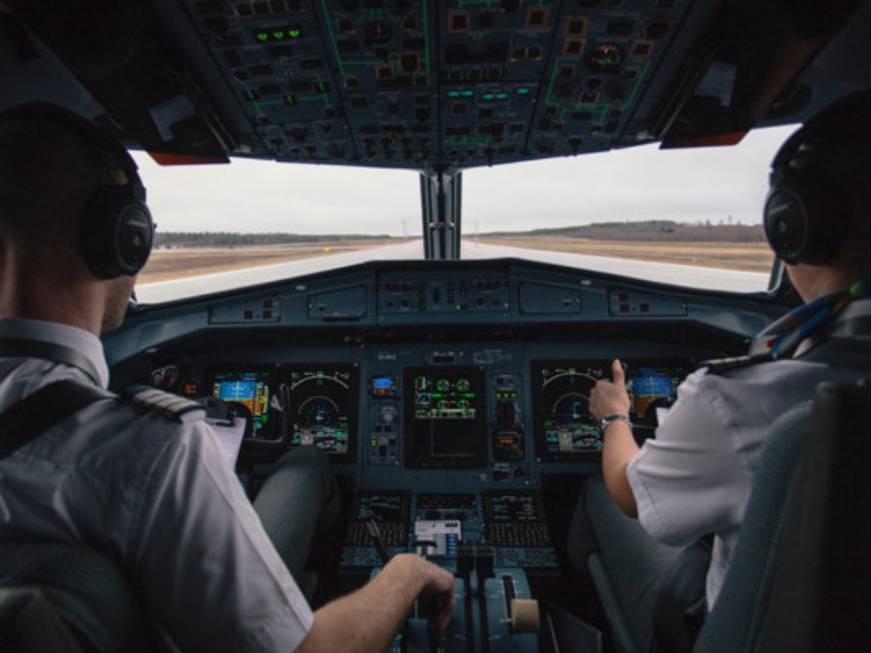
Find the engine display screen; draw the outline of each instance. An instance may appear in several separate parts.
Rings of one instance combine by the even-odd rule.
[[[534,383],[533,394],[537,453],[543,460],[552,461],[584,459],[601,453],[602,443],[598,422],[589,411],[589,395],[598,380],[610,377],[609,363],[604,361],[538,361],[533,364],[532,374]],[[667,409],[675,400],[677,387],[686,374],[686,367],[677,361],[637,361],[627,360],[624,365],[630,402],[630,415],[636,439],[641,440],[652,435],[658,424],[657,409]]]
[[[483,467],[486,463],[486,438],[484,398],[484,373],[479,367],[439,367],[435,368],[407,368],[404,374],[406,465],[413,468],[436,467]]]
[[[250,414],[254,437],[271,437],[276,433],[281,407],[278,397],[273,394],[271,388],[272,373],[267,371],[221,371],[214,374],[213,378],[212,393],[214,397],[230,404],[240,405]]]
[[[357,426],[357,383],[358,371],[355,365],[327,365],[295,366],[287,368],[287,384],[290,396],[290,447],[313,444],[342,461],[353,461],[356,449],[354,443]]]

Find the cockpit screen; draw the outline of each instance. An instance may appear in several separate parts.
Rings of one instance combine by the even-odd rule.
[[[631,404],[631,417],[636,436],[647,437],[651,436],[658,425],[660,412],[668,409],[676,399],[677,388],[687,374],[686,367],[677,362],[667,361],[653,362],[631,361],[626,371],[627,383]]]
[[[603,447],[597,420],[589,413],[589,394],[599,379],[610,378],[609,363],[602,361],[538,361],[533,364],[535,428],[538,455],[544,460],[555,461],[584,459],[599,453]],[[657,425],[657,409],[667,409],[675,400],[677,387],[685,375],[684,366],[676,361],[645,362],[628,360],[624,363],[630,402],[630,414],[636,438],[640,440],[652,435]]]
[[[359,495],[355,507],[355,520],[364,521],[374,518],[378,523],[398,523],[407,522],[409,510],[409,496],[402,493],[389,493],[366,492]]]
[[[271,391],[271,373],[266,371],[254,372],[229,372],[224,371],[214,374],[213,387],[213,397],[228,403],[242,405],[250,414],[255,437],[271,437],[277,427],[277,415],[270,414],[276,409],[280,410],[280,403]],[[274,401],[278,405],[271,405]]]
[[[595,361],[551,361],[533,363],[533,393],[536,439],[540,456],[545,460],[571,460],[582,456],[600,452],[602,445],[597,420],[589,413],[589,395],[596,382],[603,377],[603,363]]]
[[[352,365],[314,365],[288,368],[286,374],[290,397],[290,447],[315,444],[326,452],[344,461],[353,460],[355,449],[354,442],[357,425],[357,367]]]
[[[531,493],[496,493],[485,496],[485,520],[492,523],[507,522],[531,522],[543,520],[543,516],[536,496]]]
[[[375,375],[370,380],[370,394],[373,399],[380,399],[395,398],[397,395],[397,380],[395,376],[391,375]]]
[[[439,367],[435,368],[406,368],[404,381],[406,465],[413,468],[432,467],[483,467],[486,462],[486,438],[484,400],[484,373],[479,367]]]

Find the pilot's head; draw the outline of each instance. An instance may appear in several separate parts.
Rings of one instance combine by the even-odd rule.
[[[816,115],[786,141],[773,160],[769,192],[764,211],[764,224],[766,235],[773,250],[783,260],[795,288],[806,301],[825,293],[840,289],[871,275],[871,91],[863,91],[837,101]]]
[[[147,260],[153,240],[153,224],[145,202],[145,191],[138,177],[136,165],[123,146],[111,134],[67,110],[40,103],[31,103],[0,113],[0,297],[0,306],[21,317],[38,316],[88,324],[105,332],[121,324],[138,273]],[[46,313],[52,305],[57,307],[54,315]]]

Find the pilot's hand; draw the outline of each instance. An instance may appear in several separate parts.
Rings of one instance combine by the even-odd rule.
[[[435,602],[434,621],[436,632],[440,635],[446,630],[455,606],[455,597],[454,592],[455,580],[453,574],[430,562],[418,556],[408,556],[413,559],[416,566],[415,573],[422,582],[420,596],[429,597]]]
[[[625,374],[619,359],[614,359],[611,368],[613,381],[602,379],[598,381],[590,393],[589,404],[590,413],[599,421],[607,416],[617,414],[628,416],[630,408],[630,401],[625,384]]]

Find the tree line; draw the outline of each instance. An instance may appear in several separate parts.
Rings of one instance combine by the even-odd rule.
[[[315,235],[284,233],[277,232],[269,233],[204,232],[172,232],[156,231],[155,236],[155,247],[161,248],[184,247],[228,247],[258,245],[269,245],[311,243],[342,240],[373,240],[390,239],[389,235],[332,234],[334,235]]]
[[[541,237],[546,236],[597,240],[679,242],[731,242],[744,243],[765,242],[765,235],[761,225],[745,225],[733,222],[730,218],[715,224],[709,220],[703,222],[689,223],[661,220],[610,222],[605,222],[558,228],[545,228],[519,232],[500,232],[480,233],[484,237]]]

